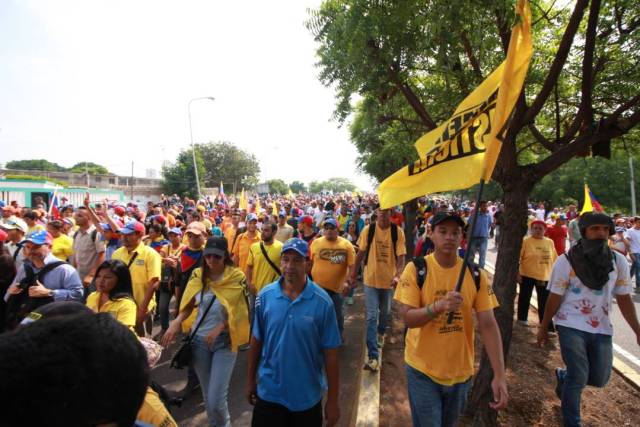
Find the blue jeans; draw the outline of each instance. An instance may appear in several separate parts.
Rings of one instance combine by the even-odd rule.
[[[380,289],[369,286],[365,284],[364,288],[366,311],[366,341],[369,359],[379,359],[379,353],[377,345],[377,334],[384,334],[388,325],[391,308],[392,289]]]
[[[327,292],[331,299],[333,303],[338,325],[340,336],[342,338],[344,326],[344,318],[343,309],[344,299],[340,293],[332,292]]]
[[[471,253],[471,261],[475,260],[475,254],[479,252],[479,260],[478,265],[480,268],[484,268],[486,256],[488,245],[488,237],[473,237],[471,243],[468,245],[468,249]]]
[[[211,426],[222,426],[226,427],[231,426],[228,405],[228,393],[229,385],[237,355],[226,347],[210,349],[202,337],[195,336],[192,342],[193,358],[193,365],[199,380],[201,387],[208,417]]]
[[[633,264],[635,277],[636,281],[636,287],[640,289],[640,253],[634,253],[634,260]]]
[[[413,427],[452,427],[456,425],[459,417],[465,407],[468,393],[471,383],[471,378],[462,383],[446,386],[436,383],[426,375],[406,364],[408,393],[413,423]]]
[[[582,389],[587,385],[598,387],[604,387],[610,378],[612,367],[612,337],[608,335],[590,333],[571,328],[558,325],[557,329],[559,337],[562,358],[567,368],[561,390],[561,404],[564,426],[580,426],[580,405]]]

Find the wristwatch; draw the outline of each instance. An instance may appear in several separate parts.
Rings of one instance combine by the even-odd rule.
[[[52,298],[56,295],[55,294],[54,290],[49,290],[49,297],[53,297]]]

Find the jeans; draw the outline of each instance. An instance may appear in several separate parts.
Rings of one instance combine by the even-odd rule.
[[[413,427],[452,427],[456,425],[459,417],[465,406],[469,389],[471,384],[471,378],[462,383],[446,386],[436,383],[426,375],[406,364],[408,394],[412,417]]]
[[[633,268],[635,275],[636,283],[636,287],[640,287],[640,253],[634,253],[633,255],[635,260],[633,263]]]
[[[340,336],[342,338],[344,327],[344,320],[343,309],[344,299],[340,293],[333,292],[328,290],[327,293],[331,298],[333,303],[338,325]]]
[[[253,410],[251,427],[296,427],[300,426],[311,427],[321,427],[323,419],[322,406],[322,400],[311,408],[303,411],[292,412],[284,406],[279,404],[266,401],[258,398]]]
[[[226,347],[210,349],[203,337],[195,336],[192,342],[193,358],[193,365],[200,383],[210,426],[222,426],[226,427],[231,426],[228,405],[228,393],[229,385],[237,355]]]
[[[379,353],[377,345],[377,334],[383,335],[386,331],[390,316],[391,306],[392,289],[380,289],[369,286],[365,284],[364,288],[366,311],[366,340],[368,355],[368,359],[379,359]]]
[[[568,427],[581,426],[580,413],[580,405],[582,389],[587,385],[598,387],[604,387],[610,378],[612,367],[612,337],[608,335],[590,333],[571,328],[557,325],[562,358],[567,368],[561,388],[561,406],[564,425]]]
[[[170,301],[173,295],[169,292],[161,289],[158,291],[159,297],[158,306],[158,310],[160,317],[160,322],[162,331],[166,331],[169,326],[170,316],[169,309]]]
[[[471,258],[472,262],[475,258],[475,254],[479,252],[479,260],[478,265],[480,268],[484,268],[488,243],[488,237],[473,237],[472,240],[468,246],[468,249],[471,253]]]
[[[522,276],[522,282],[520,285],[520,290],[518,300],[518,310],[517,317],[519,321],[528,321],[528,315],[529,307],[534,288],[535,288],[538,302],[538,312],[539,322],[542,323],[547,299],[550,292],[546,289],[547,281],[539,281],[530,277]],[[553,326],[550,325],[548,330],[553,331]]]

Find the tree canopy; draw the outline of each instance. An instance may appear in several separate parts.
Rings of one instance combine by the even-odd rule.
[[[181,196],[185,195],[194,198],[198,196],[197,192],[197,188],[193,162],[193,154],[191,149],[187,149],[180,152],[175,163],[170,164],[163,166],[162,170],[163,180],[163,187],[166,194],[177,194]],[[196,149],[196,164],[198,168],[198,175],[200,182],[200,186],[204,187],[204,182],[203,178],[205,174],[204,163],[200,152]]]
[[[205,171],[203,179],[206,187],[217,187],[222,183],[227,190],[252,187],[258,183],[258,178],[260,171],[259,164],[254,154],[249,153],[228,142],[212,142],[205,144],[196,144],[196,149],[200,154],[202,158]]]
[[[289,186],[292,192],[297,193],[303,193],[307,191],[307,188],[305,184],[299,181],[294,181],[289,184]]]
[[[267,183],[269,187],[269,193],[274,194],[278,194],[283,195],[288,193],[290,188],[283,180],[279,179],[271,179],[273,180],[269,180],[265,183]]]
[[[313,181],[309,183],[309,191],[312,193],[319,193],[323,191],[330,191],[336,193],[348,191],[354,191],[356,187],[349,179],[345,178],[337,177],[333,177],[335,178],[330,178],[324,181]]]
[[[62,172],[85,173],[88,167],[89,174],[110,174],[107,168],[101,165],[91,162],[79,162],[69,168],[64,167],[56,163],[43,159],[31,159],[29,160],[16,160],[7,162],[5,166],[8,169],[14,169],[55,172]]]

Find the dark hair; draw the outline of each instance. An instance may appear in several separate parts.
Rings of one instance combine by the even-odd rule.
[[[35,212],[32,210],[27,210],[22,216],[23,218],[35,221],[36,220],[39,218],[39,215]]]
[[[273,222],[265,222],[263,225],[263,230],[265,227],[270,228],[273,233],[277,232],[278,228],[278,227],[277,223]]]
[[[119,260],[107,260],[100,265],[96,271],[95,276],[96,278],[102,269],[107,269],[116,275],[117,279],[117,282],[113,289],[109,292],[109,299],[114,300],[122,298],[129,298],[133,300],[132,280],[129,269],[125,263]]]
[[[225,253],[224,258],[224,262],[225,266],[231,266],[231,267],[235,266],[235,264],[232,259],[228,250],[226,250]],[[203,285],[205,279],[209,273],[209,268],[207,263],[203,258],[202,265],[202,269]],[[226,240],[226,239],[227,238],[223,237],[222,238]]]
[[[0,344],[0,399],[8,410],[0,411],[0,425],[9,426],[43,425],[54,426],[90,426],[112,422],[122,427],[132,427],[145,396],[149,381],[149,369],[146,351],[132,332],[107,313],[92,314],[81,313],[42,319],[3,335]]]
[[[58,230],[62,230],[63,228],[64,223],[60,220],[52,220],[54,221],[49,221],[48,224],[49,225],[55,229]]]
[[[168,238],[168,231],[166,227],[160,224],[152,224],[149,228],[149,232],[153,230],[155,232],[158,234],[162,235],[163,238],[166,239]]]

